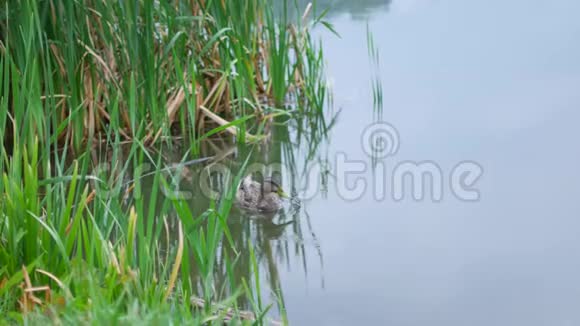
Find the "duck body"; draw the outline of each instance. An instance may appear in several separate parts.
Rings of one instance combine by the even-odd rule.
[[[236,197],[235,199],[236,205],[244,209],[255,212],[274,212],[279,210],[283,207],[282,197],[286,196],[279,185],[271,180],[265,180],[263,184],[260,183],[252,179],[251,176],[246,176],[242,181],[236,193]]]

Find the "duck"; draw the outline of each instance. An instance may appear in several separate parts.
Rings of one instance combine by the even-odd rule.
[[[253,212],[272,213],[281,209],[283,205],[283,199],[288,198],[288,196],[277,182],[271,179],[265,179],[263,183],[253,180],[251,176],[246,176],[241,182],[236,192],[235,203],[242,208]]]

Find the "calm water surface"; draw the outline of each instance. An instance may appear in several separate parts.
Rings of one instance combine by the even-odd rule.
[[[394,0],[390,5],[354,3],[331,17],[342,38],[321,32],[335,93],[335,107],[342,109],[326,144],[320,147],[319,156],[331,159],[338,153],[346,153],[349,159],[367,162],[369,167],[364,177],[369,182],[375,178],[370,159],[361,148],[360,134],[375,119],[371,78],[379,74],[383,91],[383,119],[396,127],[400,135],[400,148],[396,155],[386,159],[387,168],[404,161],[435,161],[447,175],[458,161],[476,160],[485,170],[477,185],[482,196],[478,203],[461,202],[445,187],[442,202],[385,199],[377,202],[370,190],[357,202],[340,199],[333,176],[328,177],[328,192],[304,203],[299,218],[304,238],[293,240],[290,231],[270,241],[273,248],[290,242],[290,250],[273,254],[291,324],[340,325],[377,323],[395,325],[580,325],[580,172],[579,128],[580,110],[580,2],[571,0],[541,1],[508,1]],[[365,13],[369,13],[368,22],[380,54],[379,68],[369,63]]]
[[[400,136],[400,151],[382,161],[388,171],[401,162],[437,162],[444,176],[443,201],[415,201],[409,195],[399,203],[390,197],[378,202],[369,188],[359,200],[343,200],[336,188],[342,179],[331,166],[318,195],[270,219],[255,220],[246,216],[232,217],[232,236],[243,245],[249,237],[257,247],[266,298],[275,300],[267,285],[280,288],[291,325],[341,325],[364,324],[413,325],[580,325],[580,148],[576,142],[580,137],[580,2],[573,0],[535,1],[512,0],[506,1],[398,0],[391,3],[342,1],[330,18],[342,38],[321,30],[316,35],[322,38],[330,77],[334,88],[334,106],[339,115],[326,140],[321,140],[314,155],[308,156],[311,139],[296,145],[272,144],[260,157],[267,162],[281,161],[294,167],[293,173],[284,175],[284,186],[297,189],[310,178],[302,173],[305,166],[344,154],[369,166],[360,177],[370,183],[377,178],[376,160],[366,154],[361,145],[361,133],[372,122],[385,121],[395,126]],[[465,202],[454,197],[449,187],[449,175],[456,163],[467,160],[477,162],[485,171],[476,185],[481,195],[479,202]],[[372,79],[381,80],[383,101],[381,118],[373,101]],[[367,38],[367,22],[379,52],[378,66],[369,61]]]

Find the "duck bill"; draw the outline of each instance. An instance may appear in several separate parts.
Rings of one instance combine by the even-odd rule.
[[[278,194],[281,198],[284,198],[287,199],[291,197],[282,190],[280,190],[279,189]]]

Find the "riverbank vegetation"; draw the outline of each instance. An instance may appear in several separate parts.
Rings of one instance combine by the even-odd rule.
[[[229,319],[250,323],[263,323],[272,302],[263,302],[256,263],[249,264],[251,278],[227,282],[216,288],[214,272],[217,257],[226,244],[236,253],[226,223],[231,207],[233,192],[241,174],[230,175],[219,202],[212,202],[202,214],[193,213],[185,199],[163,198],[167,182],[161,172],[164,162],[159,145],[187,144],[183,160],[199,157],[202,141],[217,135],[227,135],[239,143],[260,142],[269,137],[267,125],[278,116],[290,121],[315,121],[315,127],[324,128],[320,121],[328,95],[323,75],[323,53],[310,34],[310,29],[319,23],[333,30],[309,5],[298,9],[286,4],[280,14],[268,0],[117,1],[9,0],[0,9],[0,172],[0,314],[5,322],[102,323],[217,323]],[[126,177],[137,181],[143,163],[154,165],[159,171],[153,175],[153,191],[142,197],[139,182],[125,182]],[[221,269],[232,271],[237,261],[226,259]],[[109,164],[103,173],[95,173],[95,166]],[[244,297],[250,306],[240,307],[238,297]],[[105,147],[111,150],[102,156],[97,149]],[[288,11],[300,9],[301,15],[290,15]],[[283,321],[283,305],[279,305]]]

